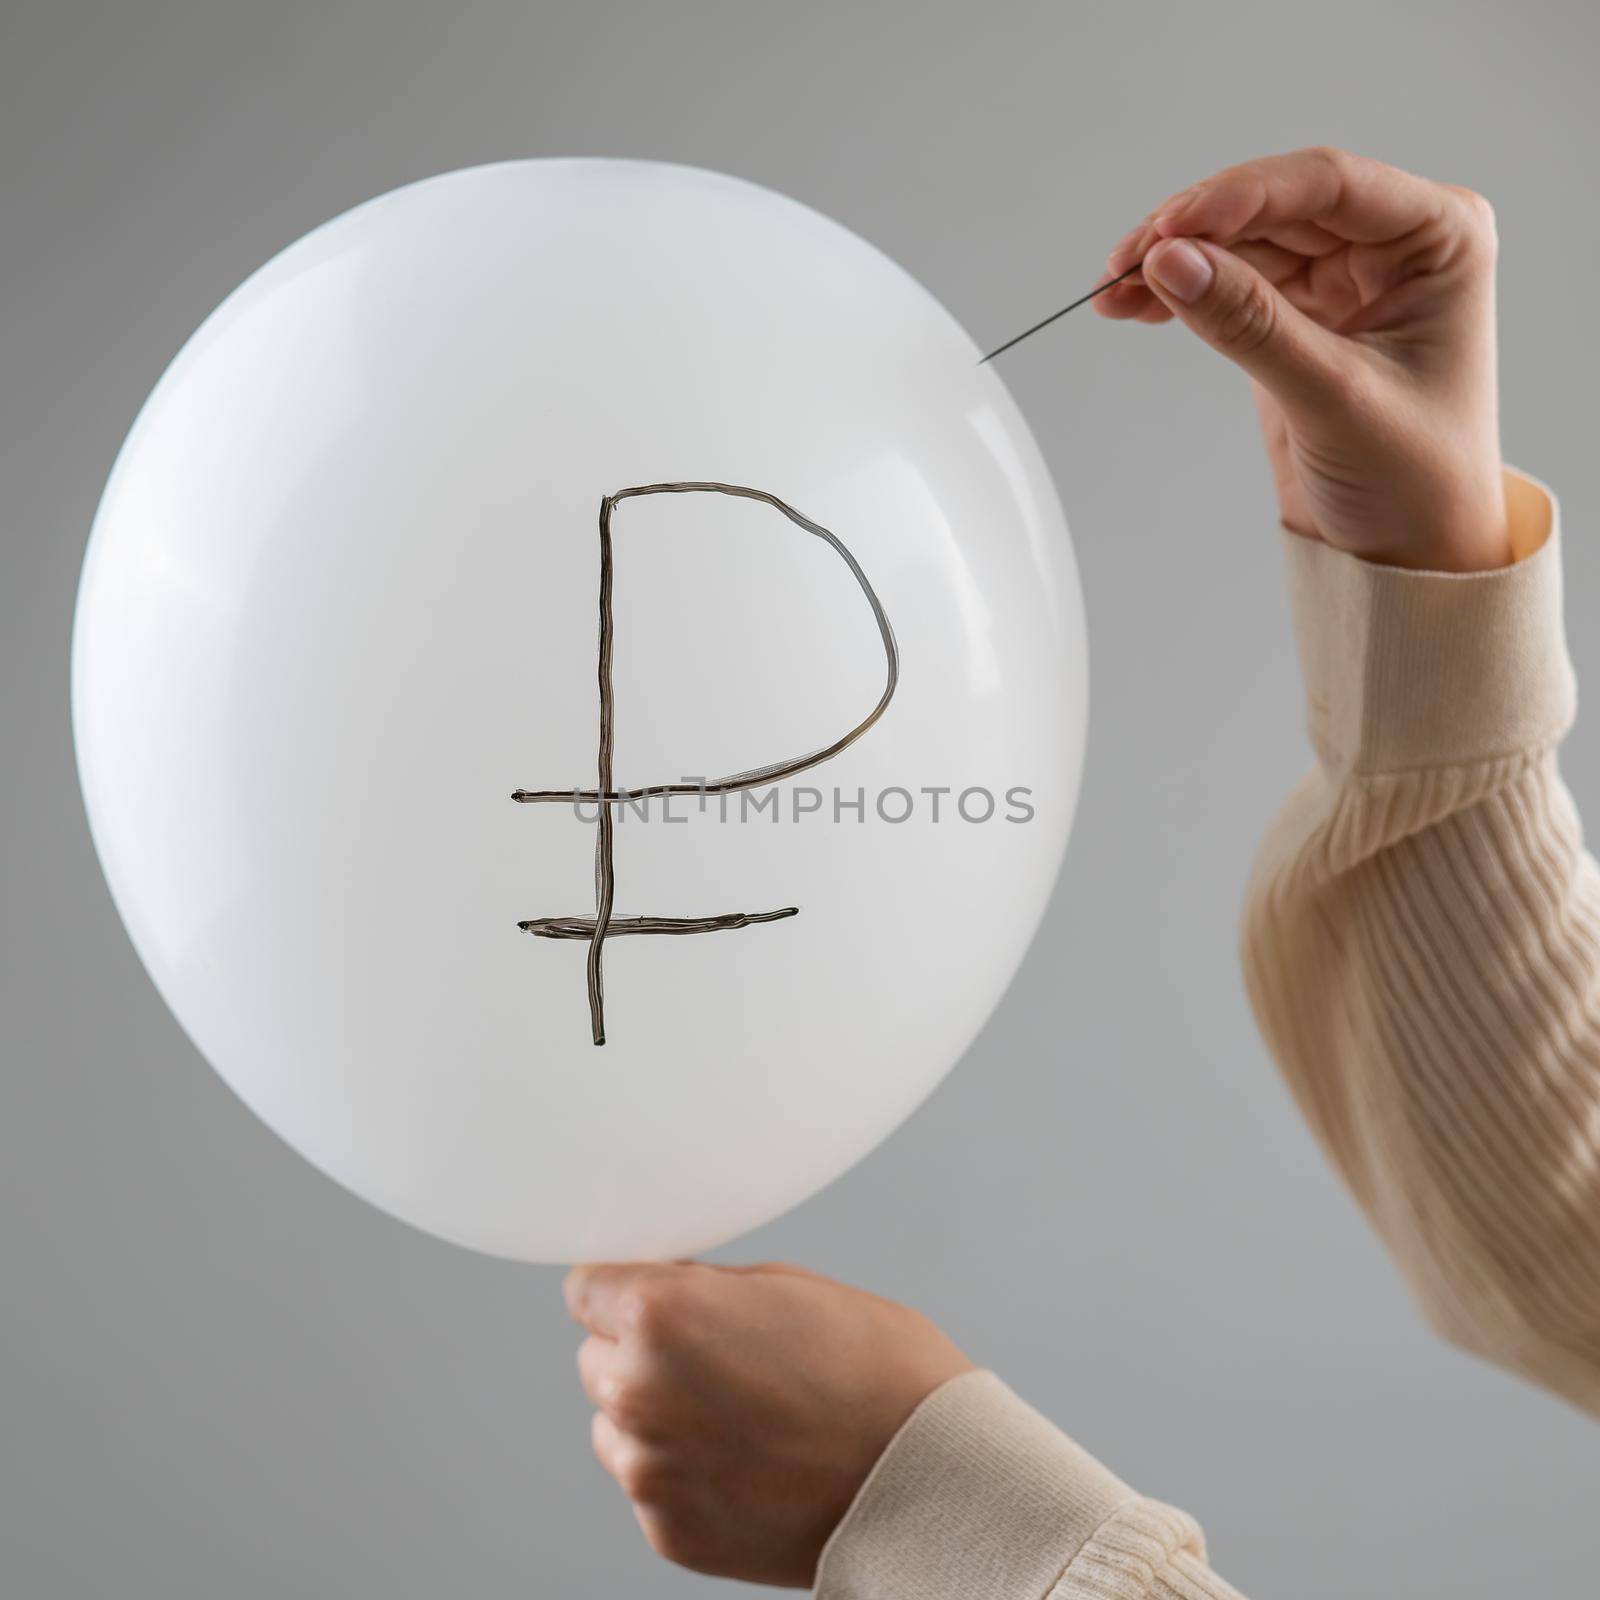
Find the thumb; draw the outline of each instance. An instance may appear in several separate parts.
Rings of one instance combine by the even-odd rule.
[[[1145,283],[1171,312],[1214,348],[1231,359],[1277,398],[1292,404],[1325,400],[1343,365],[1338,337],[1312,322],[1243,259],[1207,240],[1182,238],[1161,240],[1148,251],[1141,265]]]

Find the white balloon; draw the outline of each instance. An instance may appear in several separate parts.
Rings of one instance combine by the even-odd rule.
[[[843,227],[774,192],[715,173],[645,162],[551,160],[497,164],[415,183],[336,218],[273,258],[205,321],[152,392],[117,460],[88,544],[73,641],[73,708],[80,771],[96,846],[136,950],[191,1040],[246,1103],[304,1157],[363,1198],[444,1239],[528,1261],[663,1256],[705,1249],[778,1214],[841,1173],[902,1121],[965,1050],[1014,973],[1054,883],[1077,790],[1086,718],[1085,638],[1077,580],[1060,508],[1038,451],[1002,383],[952,317],[898,266]],[[616,893],[603,949],[605,1048],[593,1047],[585,964],[596,918],[594,806],[513,803],[512,790],[597,788],[600,502],[628,486],[705,480],[763,490],[834,534],[876,591],[899,645],[899,684],[883,716],[842,752],[774,787],[611,808]],[[885,647],[866,595],[840,554],[769,504],[706,491],[621,499],[612,515],[616,787],[740,773],[829,746],[869,714],[886,684]],[[625,919],[718,917],[791,908],[788,918],[678,937],[626,935]],[[519,921],[574,918],[565,940],[529,936]]]

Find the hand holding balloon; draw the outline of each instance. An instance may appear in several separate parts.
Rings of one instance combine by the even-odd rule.
[[[1176,316],[1251,375],[1285,526],[1369,560],[1418,569],[1474,572],[1511,561],[1498,433],[1494,298],[1495,228],[1492,210],[1482,196],[1337,150],[1311,149],[1234,166],[1166,200],[1120,242],[1107,260],[1108,276],[1143,262],[1143,279],[1111,288],[1094,302],[1102,316],[1158,323]]]
[[[568,1308],[590,1334],[578,1351],[583,1389],[598,1408],[593,1425],[594,1453],[631,1499],[646,1538],[658,1553],[698,1572],[781,1586],[809,1587],[823,1546],[891,1437],[925,1396],[973,1365],[929,1320],[906,1307],[791,1266],[724,1267],[650,1264],[576,1268],[565,1283]]]

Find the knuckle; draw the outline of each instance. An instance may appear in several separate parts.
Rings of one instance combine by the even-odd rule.
[[[1214,335],[1218,346],[1233,356],[1247,355],[1267,344],[1275,332],[1278,314],[1274,300],[1259,279],[1252,279],[1220,309],[1214,327]]]
[[[590,1275],[584,1266],[574,1266],[567,1272],[562,1285],[563,1299],[569,1314],[575,1318],[580,1314],[587,1292]]]
[[[814,1276],[805,1269],[790,1262],[779,1259],[768,1259],[755,1264],[749,1269],[751,1274],[757,1277],[808,1278]]]
[[[613,1471],[614,1451],[614,1431],[608,1418],[597,1411],[591,1418],[590,1427],[590,1436],[592,1452],[601,1466],[608,1472]]]
[[[642,1442],[623,1432],[604,1413],[596,1413],[591,1422],[591,1440],[595,1456],[602,1466],[631,1499],[643,1468],[645,1446]]]
[[[1299,153],[1302,157],[1332,170],[1336,175],[1343,177],[1350,167],[1352,158],[1348,152],[1336,146],[1325,144],[1317,144],[1305,148]]]
[[[714,1570],[714,1564],[709,1558],[705,1542],[689,1524],[679,1518],[652,1514],[640,1518],[643,1533],[651,1549],[662,1559],[692,1571],[705,1572]]]
[[[1196,203],[1209,187],[1209,180],[1201,180],[1175,192],[1152,215],[1159,216],[1170,216],[1186,209]]]
[[[652,1413],[651,1400],[648,1385],[637,1378],[612,1375],[606,1378],[597,1387],[596,1401],[622,1430],[630,1431],[647,1423]]]
[[[1484,195],[1469,188],[1454,186],[1452,190],[1466,220],[1469,240],[1481,249],[1491,252],[1497,247],[1497,221],[1493,205]]]
[[[672,1474],[669,1466],[660,1455],[639,1444],[631,1444],[620,1453],[615,1475],[620,1486],[631,1501],[638,1505],[655,1507],[663,1504],[669,1499],[672,1485]]]
[[[619,1320],[624,1329],[645,1344],[657,1344],[669,1337],[673,1319],[672,1293],[665,1283],[658,1280],[646,1280],[627,1292],[618,1306]]]

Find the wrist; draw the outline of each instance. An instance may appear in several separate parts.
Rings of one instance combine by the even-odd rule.
[[[1493,469],[1469,484],[1455,478],[1447,487],[1425,486],[1409,497],[1398,497],[1393,516],[1384,518],[1384,525],[1358,534],[1342,527],[1322,532],[1324,542],[1370,563],[1422,572],[1466,574],[1499,570],[1514,564],[1519,554],[1507,500],[1504,470],[1497,461]]]
[[[1434,538],[1418,546],[1416,566],[1423,570],[1457,573],[1493,571],[1512,565],[1516,557],[1508,513],[1504,471],[1498,459],[1477,488],[1450,503]]]

